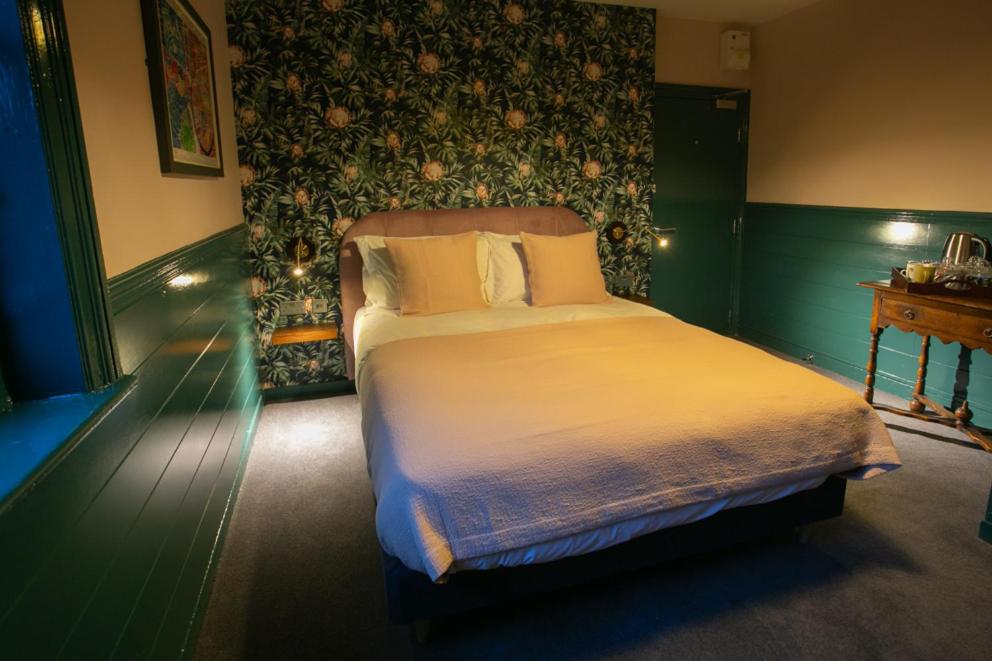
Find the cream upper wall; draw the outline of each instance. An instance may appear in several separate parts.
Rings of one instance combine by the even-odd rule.
[[[992,37],[992,1],[983,0],[824,0],[817,4],[757,27],[753,35],[759,54],[753,67],[748,201],[868,207],[974,211],[992,211]]]
[[[225,177],[205,178],[162,176],[160,169],[151,102],[139,0],[64,0],[65,11],[94,197],[107,275],[111,277],[156,257],[241,223],[242,214],[223,0],[191,0],[191,4],[211,30]]]
[[[656,47],[655,76],[656,82],[724,87],[745,88],[751,85],[749,72],[730,71],[722,70],[720,64],[720,36],[723,31],[733,28],[744,29],[737,25],[723,23],[667,18],[659,15],[656,19]]]

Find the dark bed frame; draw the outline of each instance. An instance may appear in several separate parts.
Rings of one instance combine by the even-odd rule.
[[[765,537],[841,515],[844,504],[846,481],[833,475],[819,487],[791,495],[771,502],[725,510],[699,521],[655,532],[600,551],[546,563],[481,571],[467,571],[452,574],[445,583],[435,584],[424,574],[407,568],[397,559],[383,552],[383,564],[389,620],[398,624],[414,624],[418,641],[426,640],[430,619],[554,590]]]
[[[425,640],[430,619],[565,587],[752,540],[840,515],[844,505],[845,481],[832,476],[820,486],[772,502],[726,510],[696,522],[662,530],[592,553],[536,565],[454,573],[445,583],[435,584],[424,574],[406,568],[399,560],[382,552],[389,619],[395,623],[413,623],[419,640]],[[354,379],[354,317],[365,301],[361,279],[362,261],[353,239],[360,235],[411,236],[448,235],[472,230],[514,234],[521,231],[551,235],[566,235],[587,231],[586,223],[570,209],[533,207],[493,208],[403,211],[374,213],[360,219],[345,231],[339,253],[339,274],[341,289],[341,317],[348,377]]]

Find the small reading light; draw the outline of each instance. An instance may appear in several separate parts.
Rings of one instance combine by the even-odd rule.
[[[667,248],[670,244],[671,240],[671,236],[677,232],[677,228],[672,227],[668,228],[663,228],[653,227],[649,233],[656,239],[659,248]]]
[[[314,256],[314,245],[309,241],[301,237],[295,237],[289,241],[287,248],[287,252],[294,263],[291,273],[294,277],[301,278],[306,272],[306,265],[311,262]]]

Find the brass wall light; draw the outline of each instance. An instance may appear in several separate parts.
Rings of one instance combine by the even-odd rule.
[[[673,235],[677,232],[677,228],[673,227],[665,228],[652,227],[649,233],[656,241],[659,248],[666,248],[670,245]]]
[[[295,277],[299,278],[305,275],[307,266],[313,259],[315,255],[315,248],[312,242],[302,237],[295,237],[287,243],[287,253],[293,264],[291,274]]]

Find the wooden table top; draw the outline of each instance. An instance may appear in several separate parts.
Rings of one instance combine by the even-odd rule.
[[[888,280],[872,281],[859,282],[858,286],[884,292],[888,292],[925,300],[929,300],[946,305],[952,305],[985,311],[992,312],[992,299],[985,298],[932,294],[923,294],[915,292],[909,292],[892,286]]]

